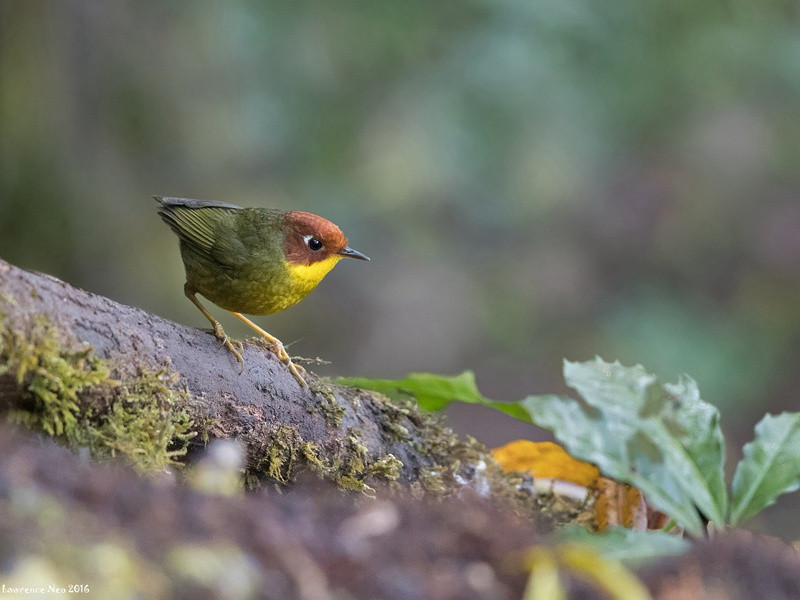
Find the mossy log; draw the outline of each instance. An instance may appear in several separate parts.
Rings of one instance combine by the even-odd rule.
[[[498,471],[482,444],[456,436],[435,416],[419,412],[412,403],[396,403],[377,393],[340,386],[310,375],[308,388],[303,389],[273,353],[254,341],[244,342],[245,369],[241,372],[233,356],[221,349],[218,341],[206,331],[177,324],[144,311],[74,287],[51,276],[24,270],[0,260],[0,413],[77,446],[88,446],[94,454],[128,456],[141,470],[160,469],[213,438],[237,438],[247,446],[247,479],[251,483],[273,480],[283,483],[292,481],[306,467],[348,489],[367,490],[370,482],[391,481],[429,491],[444,492],[471,482],[484,487],[495,485],[491,475]]]

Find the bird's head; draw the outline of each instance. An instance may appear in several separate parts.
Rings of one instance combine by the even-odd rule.
[[[286,231],[284,242],[284,250],[287,266],[293,278],[315,286],[342,258],[348,257],[363,260],[370,260],[367,256],[347,246],[348,240],[335,224],[320,216],[302,211],[290,211],[284,215],[284,227]]]

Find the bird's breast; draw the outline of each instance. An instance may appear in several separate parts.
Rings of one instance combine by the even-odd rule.
[[[229,273],[218,268],[207,270],[202,268],[202,264],[193,264],[191,269],[187,267],[187,280],[192,288],[222,308],[231,311],[254,315],[267,315],[276,313],[290,307],[306,297],[338,262],[339,256],[333,256],[309,265],[299,265],[285,262],[282,269],[269,268],[265,269],[259,265],[250,265],[248,269]]]

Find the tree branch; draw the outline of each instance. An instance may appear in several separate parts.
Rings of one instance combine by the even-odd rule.
[[[41,397],[32,397],[30,376],[18,381],[19,369],[10,367],[12,355],[24,355],[22,345],[36,347],[36,330],[45,321],[59,348],[77,352],[87,344],[109,369],[116,386],[92,385],[80,388],[75,418],[108,419],[109,411],[122,403],[120,393],[141,381],[142,373],[166,372],[176,374],[171,378],[162,376],[159,380],[178,392],[189,392],[184,407],[200,435],[191,443],[197,446],[201,437],[241,439],[247,446],[249,476],[290,481],[306,466],[346,487],[362,490],[369,479],[390,479],[432,490],[446,489],[472,479],[478,465],[493,464],[484,447],[472,440],[463,440],[441,425],[439,418],[417,411],[413,404],[397,405],[379,394],[331,384],[311,375],[309,389],[303,389],[273,353],[252,340],[244,343],[245,372],[213,336],[204,331],[180,325],[75,287],[50,276],[24,270],[0,260],[0,312],[5,314],[4,347],[0,345],[0,368],[6,362],[5,373],[0,376],[0,412],[24,410],[23,421],[45,408]],[[55,425],[39,427],[52,433],[60,428],[57,417]],[[36,365],[25,373],[43,369],[40,356]],[[112,427],[91,439],[108,437]],[[74,437],[81,443],[86,433]]]

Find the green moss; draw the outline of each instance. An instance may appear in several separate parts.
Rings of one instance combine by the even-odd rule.
[[[10,375],[23,390],[25,396],[33,405],[25,409],[13,410],[9,415],[10,420],[44,432],[52,436],[74,439],[80,435],[79,429],[82,417],[79,395],[84,389],[103,384],[110,384],[109,369],[105,362],[94,356],[91,347],[85,346],[78,350],[65,350],[50,323],[44,317],[36,316],[29,335],[24,337],[6,327],[2,327],[0,353],[0,375]]]
[[[398,478],[403,465],[397,458],[389,454],[372,459],[357,430],[350,429],[344,437],[323,448],[316,443],[304,440],[296,428],[288,425],[282,425],[273,430],[269,445],[260,452],[260,457],[253,461],[253,466],[246,471],[245,480],[249,487],[257,487],[264,476],[281,484],[292,483],[303,469],[307,468],[324,479],[332,481],[344,489],[369,493],[375,491],[368,485],[367,480],[393,481]]]
[[[382,423],[383,428],[389,433],[392,438],[398,441],[406,441],[410,439],[410,433],[408,428],[396,421],[391,420],[386,422]]]
[[[394,481],[398,479],[404,464],[392,454],[387,454],[378,458],[368,466],[368,470],[371,475],[390,481]]]
[[[506,473],[492,458],[487,448],[472,436],[460,436],[444,425],[444,415],[420,410],[412,398],[399,397],[392,399],[376,393],[373,400],[381,412],[380,421],[384,430],[399,441],[412,443],[415,451],[420,455],[422,464],[418,467],[415,480],[408,485],[414,497],[440,498],[463,492],[465,484],[481,495],[488,495],[525,517],[534,517],[542,525],[581,521],[587,513],[586,502],[533,491],[530,479],[524,479],[517,473]],[[410,425],[418,432],[413,438],[404,435]]]
[[[115,400],[106,412],[98,416],[96,422],[89,422],[84,432],[88,434],[87,444],[96,458],[124,456],[141,472],[158,472],[170,465],[179,464],[179,459],[185,455],[190,440],[197,434],[188,409],[189,394],[184,391],[177,391],[167,384],[177,384],[176,377],[163,370],[156,373],[149,373],[143,370],[133,383],[119,386]]]
[[[382,411],[381,426],[389,435],[394,440],[402,442],[410,441],[411,437],[408,427],[402,423],[415,420],[412,418],[420,411],[414,402],[402,400],[396,402],[383,395],[376,393],[374,401]]]
[[[447,472],[446,468],[439,465],[431,467],[425,467],[420,469],[419,478],[419,482],[425,492],[436,495],[443,495],[449,490],[445,483],[445,478],[442,476]]]
[[[7,420],[47,434],[63,441],[71,447],[88,447],[94,458],[124,457],[141,472],[153,472],[162,470],[185,454],[189,440],[195,435],[198,428],[188,413],[189,393],[175,390],[177,378],[163,370],[152,374],[143,369],[133,382],[124,384],[111,378],[111,367],[108,361],[98,358],[88,344],[76,349],[73,341],[64,339],[44,316],[36,316],[27,334],[12,329],[0,320],[0,376],[12,377],[22,393],[21,403],[6,412]],[[92,389],[94,404],[84,400],[84,393]],[[102,406],[102,398],[107,398],[106,406]]]
[[[310,390],[317,395],[322,397],[320,403],[308,412],[312,413],[318,410],[321,411],[328,424],[338,428],[341,424],[346,411],[338,402],[331,386],[325,380],[315,379],[310,382]]]
[[[398,441],[412,443],[414,449],[421,457],[424,463],[417,472],[418,492],[436,496],[446,496],[461,490],[465,481],[472,481],[477,477],[484,477],[489,464],[494,465],[486,447],[470,436],[460,436],[444,425],[444,416],[439,413],[432,413],[420,410],[413,398],[398,398],[394,399],[375,393],[374,401],[381,411],[380,424],[390,437]],[[412,439],[408,426],[413,426],[420,434]]]
[[[270,443],[261,459],[256,466],[256,472],[265,475],[269,478],[280,483],[287,483],[293,480],[298,466],[297,461],[302,455],[300,450],[304,442],[296,428],[288,425],[282,425],[273,430]]]

